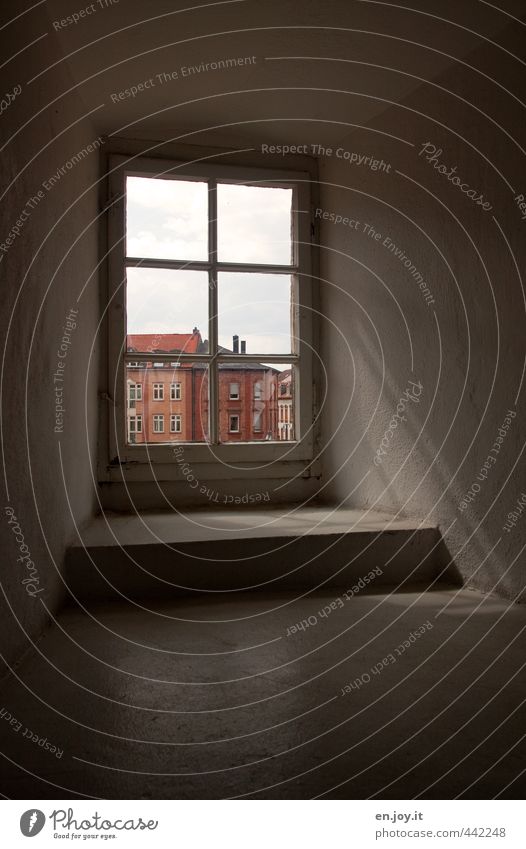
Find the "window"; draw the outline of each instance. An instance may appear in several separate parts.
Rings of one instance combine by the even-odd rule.
[[[128,401],[142,401],[142,384],[138,383],[137,384],[133,383],[128,383]]]
[[[170,414],[170,432],[175,433],[182,433],[182,416],[179,414]]]
[[[253,432],[262,432],[262,411],[255,410],[253,414]]]
[[[164,433],[164,415],[160,414],[153,415],[153,433]]]
[[[177,382],[170,385],[170,400],[174,401],[177,400],[181,400],[182,395],[181,394],[181,383]]]
[[[108,277],[109,382],[115,374],[122,382],[129,362],[141,362],[145,397],[152,404],[166,400],[163,385],[150,370],[164,366],[170,401],[184,400],[185,425],[179,433],[187,444],[186,455],[193,462],[233,464],[233,477],[247,477],[251,460],[261,469],[268,462],[282,464],[274,470],[283,477],[299,474],[313,455],[314,433],[312,316],[316,314],[312,297],[310,187],[315,171],[287,171],[272,166],[279,160],[260,156],[261,167],[242,167],[219,161],[156,159],[131,155],[109,155],[109,188],[113,213],[107,217],[109,230]],[[170,421],[166,441],[151,438],[155,432],[151,408],[143,426],[143,441],[126,454],[126,412],[116,400],[115,426],[108,427],[108,455],[134,459],[125,469],[128,480],[141,478],[141,464],[159,463],[169,478],[177,476],[176,459],[169,445]],[[283,446],[279,424],[279,376],[284,372],[292,374],[295,445]],[[180,399],[167,372],[176,367],[183,375]],[[125,400],[125,389],[114,396]]]
[[[134,416],[129,416],[129,430],[130,434],[142,433],[142,415],[138,415]]]

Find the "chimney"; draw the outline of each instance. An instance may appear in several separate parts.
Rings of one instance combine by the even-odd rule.
[[[240,353],[242,354],[246,354],[246,341],[244,340],[242,340],[240,344],[241,344],[241,348]]]
[[[233,353],[239,353],[239,336],[234,334],[233,339]]]

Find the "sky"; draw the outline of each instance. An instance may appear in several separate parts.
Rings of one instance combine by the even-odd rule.
[[[187,260],[204,260],[208,259],[207,232],[207,214],[208,192],[207,183],[134,177],[127,177],[127,256]],[[226,184],[218,186],[218,256],[220,261],[289,264],[291,252],[290,238],[291,190]],[[218,279],[219,343],[227,348],[232,349],[232,335],[237,334],[247,341],[247,353],[285,353],[290,351],[290,275],[231,273],[223,272]],[[205,271],[127,268],[127,312],[129,333],[179,332],[188,334],[197,325],[204,339],[208,337],[208,278]]]

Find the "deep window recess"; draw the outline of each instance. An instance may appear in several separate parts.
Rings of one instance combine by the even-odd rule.
[[[310,273],[310,211],[308,174],[149,159],[112,157],[111,184],[118,197],[110,221],[110,292],[114,293],[110,326],[110,364],[119,356],[126,385],[141,385],[141,392],[128,390],[127,401],[139,404],[136,413],[145,417],[140,431],[122,423],[123,442],[117,426],[109,436],[119,455],[131,444],[135,452],[151,443],[156,449],[135,462],[176,462],[169,452],[171,441],[188,443],[189,459],[206,462],[203,450],[208,442],[215,446],[213,458],[222,457],[222,445],[233,450],[227,458],[274,460],[301,461],[312,457],[313,394],[312,389],[312,279]],[[285,428],[279,402],[283,374],[289,375],[287,399],[294,428]],[[117,403],[116,421],[123,418]],[[164,417],[169,415],[169,427],[165,430]]]

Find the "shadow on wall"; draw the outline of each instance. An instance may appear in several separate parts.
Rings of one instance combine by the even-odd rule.
[[[407,420],[398,422],[388,440],[389,449],[375,462],[385,432],[372,423],[381,418],[384,427],[384,414],[373,409],[378,397],[371,402],[369,393],[358,416],[353,415],[353,405],[346,414],[350,424],[349,436],[353,442],[345,461],[338,470],[338,476],[349,474],[349,468],[357,468],[356,479],[362,481],[341,502],[347,506],[387,510],[396,514],[417,515],[437,524],[443,536],[439,561],[448,581],[464,583],[517,601],[524,600],[524,593],[517,593],[513,572],[520,567],[513,561],[507,563],[498,547],[499,534],[492,540],[482,525],[485,517],[472,511],[459,512],[456,497],[462,490],[461,485],[453,481],[461,458],[448,463],[446,459],[448,451],[458,453],[458,444],[452,444],[453,430],[434,439],[433,432],[441,423],[435,412],[441,396],[433,398],[433,412],[429,408],[432,398],[417,397],[418,387],[414,395],[416,402],[408,400],[400,414]],[[361,380],[370,387],[382,388],[383,407],[389,411],[385,416],[386,433],[406,389],[407,379],[399,388],[388,371],[382,376],[381,365],[372,341],[358,321],[353,326],[353,340],[361,349],[360,367],[368,370]],[[416,460],[423,471],[421,475],[407,473]],[[353,427],[356,422],[363,423],[363,431],[357,434]],[[361,404],[361,398],[355,393],[353,404]],[[408,378],[418,384],[418,378],[411,374]],[[395,463],[397,467],[393,475],[389,471]]]

